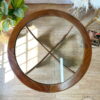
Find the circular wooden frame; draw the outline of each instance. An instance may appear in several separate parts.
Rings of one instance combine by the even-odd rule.
[[[56,92],[64,90],[71,87],[72,86],[80,80],[86,72],[89,66],[91,59],[92,51],[91,47],[91,43],[88,34],[87,36],[87,32],[83,25],[75,18],[67,13],[61,11],[50,9],[46,10],[44,10],[33,13],[30,15],[26,17],[15,27],[13,32],[10,38],[8,46],[8,56],[11,67],[14,72],[21,82],[25,84],[27,86],[33,89],[43,92]],[[16,41],[18,37],[19,33],[26,24],[30,21],[38,18],[44,16],[48,16],[46,15],[51,16],[57,16],[65,19],[69,21],[74,25],[75,25],[80,32],[83,38],[84,44],[84,54],[83,61],[80,67],[74,75],[69,79],[62,83],[56,84],[45,84],[37,82],[31,79],[22,72],[17,62],[15,54],[15,49]]]

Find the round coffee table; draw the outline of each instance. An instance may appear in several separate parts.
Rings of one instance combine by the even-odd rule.
[[[19,79],[19,80],[27,86],[33,89],[43,92],[56,92],[64,90],[71,87],[77,83],[83,76],[86,72],[89,66],[91,59],[91,55],[92,53],[90,40],[86,30],[82,24],[76,19],[72,16],[62,11],[50,9],[46,9],[48,10],[44,10],[38,11],[26,17],[15,27],[13,32],[10,38],[8,46],[8,56],[11,67],[15,74]],[[24,47],[20,49],[17,48],[17,44],[23,42],[24,38],[21,40],[18,39],[18,35],[19,36],[21,31],[26,28],[27,32],[26,36],[29,35],[26,38],[26,43],[27,45],[33,38],[33,42],[30,44],[30,48],[33,47],[33,55],[32,53],[28,54],[29,49],[28,48],[28,44],[25,52],[24,52],[25,48]],[[23,57],[19,59],[17,55],[17,53],[23,51],[26,55],[26,58],[30,58],[32,56],[34,56],[32,62],[33,63],[29,63],[29,59],[26,62],[22,67],[20,63],[25,59],[23,54]],[[31,40],[28,40],[28,37],[31,39]],[[28,70],[24,70],[22,69],[27,69]]]

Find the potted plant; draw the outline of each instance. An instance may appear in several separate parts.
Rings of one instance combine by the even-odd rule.
[[[25,3],[24,0],[0,0],[0,36],[1,34],[9,36],[11,33],[11,32],[16,24],[18,24],[19,21],[23,18],[28,7]]]

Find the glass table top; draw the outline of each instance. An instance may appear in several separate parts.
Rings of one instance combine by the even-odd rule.
[[[61,83],[67,80],[74,75],[76,71],[80,68],[81,65],[83,60],[84,50],[84,45],[82,37],[80,33],[76,27],[73,27],[72,29],[73,24],[66,20],[65,19],[53,16],[45,16],[47,17],[42,17],[32,21],[27,24],[27,26],[25,26],[19,34],[19,39],[17,39],[16,44],[16,55],[17,61],[21,70],[31,79],[40,83],[49,84],[54,84]]]

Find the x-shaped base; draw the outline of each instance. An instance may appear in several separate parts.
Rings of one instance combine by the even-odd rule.
[[[27,31],[28,30],[33,37],[39,42],[44,49],[48,52],[47,55],[45,55],[43,59],[40,61],[39,62],[39,63],[32,68],[30,70],[25,73],[27,74],[31,72],[31,71],[41,63],[44,61],[49,54],[53,57],[60,63],[60,61],[56,56],[52,54],[52,50],[53,52],[61,43],[62,42],[64,41],[66,37],[71,31],[73,27],[73,25],[69,30],[57,44],[49,51],[44,45],[43,43],[39,41],[39,40],[32,32],[26,24]],[[75,72],[69,68],[65,65],[64,65],[66,69],[70,71],[70,72],[74,74]]]

